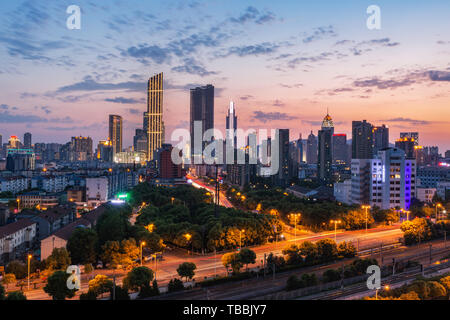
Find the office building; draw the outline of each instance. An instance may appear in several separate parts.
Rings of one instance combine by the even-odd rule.
[[[32,146],[32,134],[28,132],[24,134],[24,142],[23,147],[26,149],[30,149]]]
[[[380,126],[374,126],[373,129],[373,154],[376,155],[380,150],[385,149],[389,147],[389,128],[385,125]]]
[[[400,135],[400,139],[409,138],[413,140],[415,146],[419,146],[419,133],[417,132],[401,132]]]
[[[332,175],[332,165],[333,159],[332,155],[333,149],[333,141],[334,127],[333,122],[331,117],[327,114],[324,119],[322,123],[322,129],[318,133],[318,175],[319,181],[322,185],[331,186],[333,182]]]
[[[373,134],[372,125],[365,120],[361,121],[352,121],[352,159],[371,159],[373,156]]]
[[[416,145],[415,144],[416,142],[414,138],[408,137],[404,137],[395,141],[395,147],[400,149],[404,151],[408,159],[414,159],[415,157],[416,150],[415,149]]]
[[[306,160],[307,164],[317,164],[318,152],[318,144],[317,137],[313,134],[312,130],[308,137],[307,141],[306,156]]]
[[[146,124],[144,120],[144,126],[147,125],[148,128],[147,135],[148,135],[147,140],[148,141],[147,148],[147,160],[150,161],[154,159],[154,153],[157,149],[161,148],[163,141],[163,130],[164,132],[163,123],[163,73],[159,73],[149,79],[148,84],[147,109],[147,113],[148,119]]]
[[[191,145],[191,153],[193,156],[200,157],[207,143],[203,141],[201,145],[196,145],[194,141],[202,141],[203,136],[206,131],[214,128],[214,86],[209,84],[202,87],[197,87],[190,90],[190,123]],[[199,121],[201,122],[201,137],[196,137],[194,133],[194,123]],[[196,148],[201,148],[201,150],[196,150]]]
[[[333,134],[333,143],[332,141],[333,151],[332,153],[333,157],[333,164],[337,164],[338,165],[347,163],[347,157],[348,159],[347,152],[347,135],[345,134]]]
[[[109,115],[109,140],[111,141],[113,149],[113,153],[114,155],[117,153],[122,152],[122,140],[123,136],[122,129],[123,131],[122,122],[122,117],[119,115]]]

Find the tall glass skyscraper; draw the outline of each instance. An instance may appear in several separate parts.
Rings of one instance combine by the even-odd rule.
[[[201,121],[202,136],[207,130],[214,128],[214,86],[210,84],[202,87],[197,87],[190,90],[190,123],[191,145],[191,153],[194,157],[195,153],[194,147],[195,147],[194,141],[196,137],[194,135],[194,122]],[[202,151],[207,142],[202,142]],[[201,154],[196,155],[201,157]],[[202,138],[200,136],[200,141]]]
[[[322,127],[318,134],[318,175],[320,183],[324,185],[331,186],[332,182],[332,159],[333,143],[334,125],[331,117],[327,114],[322,123]]]
[[[162,147],[163,139],[163,73],[159,73],[149,79],[148,84],[147,114],[148,118],[148,147],[147,158],[149,161],[154,159],[154,151]]]
[[[114,155],[119,152],[122,152],[122,117],[119,115],[109,115],[109,140],[111,141],[113,149],[113,153]]]

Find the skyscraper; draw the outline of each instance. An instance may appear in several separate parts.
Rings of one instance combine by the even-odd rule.
[[[306,156],[306,160],[307,164],[315,164],[317,163],[318,151],[318,144],[317,137],[313,134],[312,130],[310,134],[308,137],[307,141]]]
[[[226,122],[227,138],[231,143],[234,149],[237,145],[237,138],[235,135],[237,128],[237,119],[236,110],[234,104],[231,100],[226,118]]]
[[[405,136],[405,137],[399,139],[395,141],[395,147],[404,151],[407,159],[411,159],[415,158],[415,140],[414,138]]]
[[[148,84],[147,112],[148,120],[148,145],[147,158],[149,161],[154,159],[154,151],[162,147],[163,139],[163,73],[159,73],[149,79]]]
[[[195,145],[194,141],[197,140],[197,141],[202,140],[203,137],[195,137],[194,132],[194,122],[201,121],[202,136],[207,130],[214,128],[214,86],[209,84],[202,87],[197,87],[190,90],[190,123],[191,145],[191,154],[193,155],[200,156],[203,149],[206,144],[204,141],[202,144],[202,150],[195,150]]]
[[[289,151],[289,129],[277,129],[276,143],[278,144],[278,154],[279,168],[278,173],[275,177],[276,185],[283,187],[287,186],[291,177],[292,170],[291,165],[291,161]]]
[[[10,136],[9,141],[8,149],[19,149],[20,147],[20,141],[18,137],[16,136]]]
[[[135,131],[135,135],[133,138],[133,147],[134,151],[147,153],[148,146],[147,133],[142,129],[136,129]]]
[[[321,184],[329,186],[332,184],[332,155],[334,127],[332,119],[327,112],[327,114],[322,123],[322,128],[323,129],[319,130],[318,137],[318,177]]]
[[[346,134],[333,134],[333,163],[336,164],[346,164],[347,162],[347,138]]]
[[[400,135],[400,139],[407,138],[412,138],[414,142],[414,145],[418,146],[419,144],[419,133],[417,132],[401,132]]]
[[[372,159],[373,155],[373,138],[372,125],[365,120],[361,121],[352,121],[352,159]]]
[[[376,155],[378,154],[378,151],[385,149],[389,147],[389,128],[387,127],[383,124],[382,126],[374,126],[373,129],[373,154]]]
[[[29,149],[32,147],[32,134],[28,132],[24,134],[24,148]]]
[[[109,139],[112,143],[113,149],[113,153],[114,155],[119,152],[122,152],[122,117],[118,115],[109,115]]]

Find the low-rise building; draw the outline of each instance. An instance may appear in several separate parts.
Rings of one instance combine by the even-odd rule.
[[[416,187],[416,197],[419,201],[424,202],[431,203],[436,192],[436,188],[418,187]]]
[[[17,258],[26,251],[31,249],[36,238],[36,223],[28,219],[22,219],[18,221],[1,227],[0,228],[0,262],[6,263]]]
[[[334,195],[337,201],[347,204],[351,204],[351,198],[350,200],[352,184],[351,178],[347,180],[342,181],[344,182],[339,182],[334,184]]]
[[[18,196],[19,206],[20,209],[25,208],[35,208],[45,210],[49,208],[57,206],[59,203],[58,196],[55,194],[48,194],[44,192],[27,192],[29,193],[22,194]]]
[[[14,194],[16,194],[20,192],[29,188],[29,179],[25,177],[21,176],[13,176],[9,177],[0,177],[0,192],[8,192],[8,191]]]

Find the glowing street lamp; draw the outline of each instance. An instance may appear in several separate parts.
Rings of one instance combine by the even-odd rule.
[[[297,218],[301,217],[301,214],[300,213],[296,213],[294,214],[290,214],[290,218],[292,219],[293,217],[294,221],[294,233],[295,241],[297,241],[296,233],[297,219]]]
[[[242,247],[242,233],[246,232],[245,231],[244,229],[240,230],[239,229],[240,239],[240,250]]]
[[[187,233],[183,235],[188,242],[189,242],[192,237],[192,235],[188,233]],[[193,254],[193,242],[191,242],[192,248],[192,256]],[[189,254],[189,249],[188,252]]]
[[[140,244],[140,265],[142,266],[143,261],[142,254],[143,250],[143,246],[147,245],[146,244],[145,240],[144,242],[143,240]]]
[[[387,284],[384,288],[385,291],[389,291],[390,290],[390,286],[388,285]],[[378,290],[380,289],[376,289],[376,300],[378,300]]]
[[[28,256],[28,270],[27,285],[29,291],[30,289],[30,263],[32,256],[30,253]]]
[[[362,209],[365,209],[365,213],[366,227],[366,233],[368,229],[368,209],[372,208],[371,207],[370,205],[364,205],[363,204]]]
[[[442,208],[442,204],[441,203],[437,203],[435,208],[436,210],[436,215],[435,213],[436,218],[436,222],[438,219],[438,208]]]
[[[150,233],[154,231],[155,225],[152,223],[150,224],[146,226],[145,225],[145,229],[147,229]]]
[[[340,224],[341,222],[341,220],[332,220],[329,222],[334,223],[335,227],[335,242],[337,242],[337,224]]]

